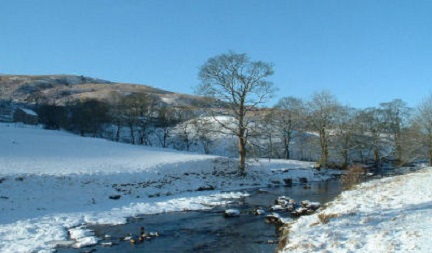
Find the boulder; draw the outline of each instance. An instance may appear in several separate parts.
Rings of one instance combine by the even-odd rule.
[[[278,224],[282,224],[283,222],[282,223],[282,218],[279,214],[275,213],[270,213],[272,214],[267,215],[265,219],[266,224],[267,223]]]
[[[286,186],[292,186],[293,182],[292,178],[287,178],[282,180],[284,181]]]
[[[268,190],[264,189],[259,189],[258,188],[257,193],[261,194],[265,194],[268,193]]]
[[[291,212],[293,213],[290,213],[294,216],[301,216],[307,214],[308,210],[308,209],[304,207],[300,207],[298,208]]]
[[[240,211],[236,209],[227,209],[226,211],[225,209],[224,216],[227,217],[236,217],[240,216]]]
[[[300,183],[304,184],[308,183],[308,179],[305,177],[300,177],[299,180]]]
[[[286,211],[286,208],[282,205],[273,205],[270,209],[273,211]]]

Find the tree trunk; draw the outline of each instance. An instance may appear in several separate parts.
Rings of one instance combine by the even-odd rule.
[[[285,147],[285,159],[288,160],[291,158],[289,148],[289,144],[286,144]]]
[[[327,143],[324,143],[323,148],[321,159],[321,162],[322,166],[326,167],[328,164],[328,148]]]
[[[375,146],[374,149],[374,163],[375,167],[378,167],[379,165],[379,152],[378,147]]]
[[[135,145],[135,141],[134,128],[132,123],[129,123],[130,133],[131,140],[131,144]]]
[[[343,149],[342,152],[343,157],[344,161],[342,165],[342,168],[345,168],[343,169],[347,168],[348,164],[348,153],[347,149]]]
[[[121,124],[117,125],[117,129],[116,134],[115,141],[118,142],[120,141],[120,127],[121,129],[120,125]]]
[[[289,145],[291,137],[289,133],[286,133],[286,136],[284,138],[284,143],[285,153],[284,151],[285,155],[284,157],[287,161],[288,160],[292,157],[290,157]]]
[[[344,146],[342,152],[343,157],[344,161],[343,166],[342,164],[342,168],[344,168],[344,169],[348,167],[348,158],[349,142],[349,138],[345,137],[347,138],[344,138]]]
[[[395,136],[395,143],[396,155],[396,159],[397,165],[399,165],[403,163],[403,148],[401,144],[402,143],[400,134],[396,133]]]
[[[168,144],[167,146],[167,141],[169,136],[169,132],[168,128],[165,128],[163,134],[163,139],[162,146],[163,148],[167,148]]]
[[[245,137],[241,136],[239,136],[239,157],[239,174],[243,176],[246,175],[246,142]]]
[[[326,167],[328,164],[328,147],[327,138],[326,134],[325,129],[322,129],[320,135],[320,139],[321,149],[322,149],[320,161],[321,167]]]

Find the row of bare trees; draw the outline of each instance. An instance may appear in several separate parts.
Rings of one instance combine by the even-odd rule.
[[[379,166],[383,160],[391,161],[400,164],[407,163],[421,159],[427,159],[432,165],[432,96],[424,100],[416,109],[410,108],[399,98],[374,107],[359,109],[341,105],[329,91],[317,92],[307,101],[292,97],[282,98],[271,110],[257,108],[273,96],[275,90],[272,83],[267,78],[273,74],[272,64],[255,61],[251,61],[247,55],[231,52],[208,59],[200,69],[199,76],[201,83],[198,87],[199,94],[213,97],[225,102],[229,105],[225,114],[233,118],[236,124],[228,124],[224,121],[220,121],[213,115],[220,126],[232,135],[238,137],[239,167],[240,174],[245,174],[245,158],[252,155],[290,159],[294,150],[298,158],[318,161],[321,166],[333,166],[344,167],[354,162],[369,163]],[[315,157],[313,149],[318,145],[320,157]]]
[[[65,105],[45,104],[38,105],[37,108],[41,122],[49,129],[65,129],[69,131],[75,132],[83,136],[102,137],[111,139],[118,142],[128,142],[135,145],[140,145],[168,147],[172,129],[186,115],[183,111],[168,107],[162,104],[158,104],[156,99],[144,93],[132,93],[128,95],[123,95],[114,92],[105,100],[88,99],[71,102]]]
[[[89,100],[75,103],[62,108],[54,106],[38,108],[44,122],[53,128],[68,128],[83,135],[101,136],[111,132],[110,138],[116,141],[127,141],[133,144],[153,146],[155,141],[162,147],[170,146],[187,150],[197,143],[202,147],[205,153],[210,153],[215,144],[215,135],[233,136],[238,139],[239,174],[246,174],[246,158],[253,156],[275,158],[316,160],[322,166],[336,165],[344,167],[354,162],[372,162],[377,166],[385,159],[402,163],[427,158],[432,164],[432,96],[424,100],[417,109],[408,108],[405,102],[399,99],[380,104],[376,107],[358,109],[343,105],[328,91],[317,92],[307,101],[292,97],[282,98],[271,110],[260,107],[269,101],[275,91],[274,85],[267,79],[274,73],[272,64],[251,60],[247,55],[231,52],[208,59],[202,66],[199,73],[200,83],[197,88],[198,94],[213,97],[209,102],[223,104],[224,108],[214,108],[207,111],[208,120],[193,113],[190,108],[174,108],[161,104],[157,99],[146,94],[133,93],[128,95],[113,93],[107,101]],[[220,127],[215,128],[214,123]]]
[[[410,144],[411,139],[410,135],[414,122],[411,117],[413,110],[407,107],[406,103],[399,99],[379,104],[379,106],[363,109],[357,109],[341,105],[329,91],[323,91],[314,94],[308,102],[292,97],[285,97],[280,100],[269,115],[273,119],[272,124],[276,129],[284,150],[283,158],[290,159],[291,144],[302,142],[300,138],[306,134],[317,136],[320,152],[319,163],[323,166],[327,166],[332,163],[338,163],[342,168],[354,161],[365,162],[372,160],[375,165],[379,165],[383,158],[401,163],[413,159]]]

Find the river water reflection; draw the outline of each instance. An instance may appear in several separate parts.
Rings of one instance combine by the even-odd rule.
[[[194,211],[167,213],[155,215],[146,215],[136,218],[131,218],[127,224],[115,226],[98,226],[92,227],[100,239],[107,235],[111,235],[110,239],[103,239],[100,243],[112,241],[114,245],[110,247],[98,245],[83,249],[59,248],[57,252],[61,253],[92,252],[198,252],[216,253],[223,252],[231,253],[246,252],[251,253],[266,252],[274,252],[277,245],[278,231],[275,225],[265,223],[265,215],[259,216],[253,214],[254,209],[260,207],[268,210],[277,197],[284,195],[299,201],[304,200],[317,201],[323,203],[329,202],[337,196],[341,191],[340,181],[335,179],[322,182],[309,183],[310,189],[305,189],[304,185],[295,185],[288,187],[265,188],[266,192],[262,193],[256,189],[248,191],[251,195],[236,201],[232,204],[215,208],[209,211]],[[131,234],[139,235],[140,227],[145,227],[146,231],[157,231],[160,235],[159,237],[142,243],[132,244],[128,241],[123,241],[119,238]],[[226,208],[235,208],[241,210],[242,214],[240,217],[224,218],[223,213]],[[281,213],[282,216],[290,217],[289,213]]]

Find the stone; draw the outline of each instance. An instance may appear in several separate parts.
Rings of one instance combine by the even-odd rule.
[[[308,179],[305,177],[301,177],[300,179],[299,177],[299,182],[303,184],[304,184],[308,183]]]
[[[281,217],[279,214],[275,213],[270,213],[272,214],[267,215],[265,219],[266,223],[279,224],[283,223],[282,222]]]
[[[224,216],[227,217],[236,217],[240,216],[240,211],[236,209],[227,209],[226,211],[225,209]]]
[[[284,181],[286,186],[292,186],[293,182],[292,178],[287,178],[282,180]]]
[[[108,197],[110,198],[108,199],[117,200],[121,198],[121,195],[112,195]]]
[[[270,209],[273,211],[284,211],[287,209],[282,205],[273,205]]]

